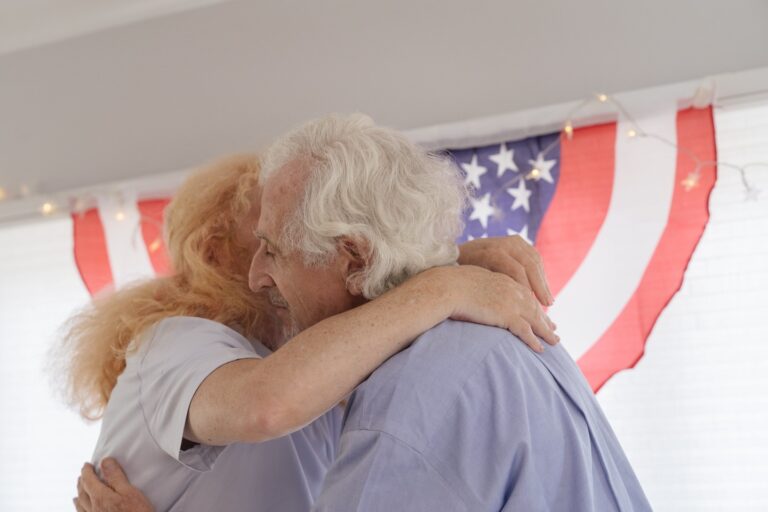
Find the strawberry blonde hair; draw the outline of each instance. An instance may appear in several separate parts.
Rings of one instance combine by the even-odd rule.
[[[165,236],[173,270],[172,275],[139,282],[105,296],[96,299],[67,322],[63,344],[54,351],[54,365],[61,367],[66,375],[64,390],[68,402],[79,409],[80,414],[87,419],[99,419],[125,366],[126,356],[137,349],[145,331],[162,319],[175,316],[190,316],[208,319],[231,327],[249,339],[259,338],[266,320],[264,299],[249,290],[247,274],[251,256],[250,250],[238,241],[237,234],[251,209],[253,200],[259,200],[258,191],[259,158],[254,155],[240,155],[223,159],[189,176],[165,211]]]

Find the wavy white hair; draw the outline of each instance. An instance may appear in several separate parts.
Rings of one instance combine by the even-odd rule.
[[[307,162],[309,174],[303,198],[283,229],[280,240],[287,249],[300,250],[307,265],[323,265],[335,254],[337,238],[344,236],[367,242],[369,265],[360,275],[352,275],[349,279],[360,278],[363,296],[371,300],[417,273],[431,267],[455,263],[458,256],[456,240],[463,228],[462,213],[467,201],[467,190],[456,167],[446,158],[430,154],[394,130],[378,126],[366,115],[355,114],[347,116],[334,115],[307,123],[274,142],[265,154],[261,174],[262,182],[285,164],[299,159]]]

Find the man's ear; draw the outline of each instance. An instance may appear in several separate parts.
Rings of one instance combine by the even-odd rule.
[[[340,259],[342,276],[345,280],[347,289],[350,294],[354,296],[362,296],[362,291],[364,274],[370,263],[370,245],[367,240],[360,237],[341,236],[337,242],[337,248]]]

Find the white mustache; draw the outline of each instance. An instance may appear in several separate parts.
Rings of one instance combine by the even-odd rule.
[[[268,299],[272,305],[279,307],[288,308],[288,304],[284,297],[280,294],[278,290],[274,288],[269,289],[267,293]]]

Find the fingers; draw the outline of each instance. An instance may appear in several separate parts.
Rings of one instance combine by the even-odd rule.
[[[90,497],[83,487],[83,481],[82,476],[78,478],[77,487],[78,495],[75,501],[76,508],[85,510],[87,511],[91,509],[91,504]]]
[[[103,479],[105,483],[119,494],[124,495],[133,489],[133,487],[130,483],[124,472],[115,459],[110,457],[102,460],[100,465]]]
[[[555,325],[543,311],[540,306],[536,304],[535,316],[529,320],[532,328],[532,329],[537,336],[541,338],[550,345],[555,345],[560,341],[560,337],[555,332]]]
[[[509,330],[524,342],[529,348],[538,353],[542,353],[544,349],[542,344],[534,334],[529,324],[525,322],[518,322],[515,326],[510,328]]]
[[[513,237],[511,241],[515,246],[511,252],[513,257],[524,267],[528,281],[532,290],[541,304],[545,306],[551,306],[554,300],[548,285],[541,258],[537,250],[521,238],[517,237]]]
[[[524,265],[527,278],[531,288],[539,302],[545,306],[552,306],[554,299],[549,289],[543,269],[540,262],[532,259],[526,261]]]
[[[538,301],[545,306],[553,305],[554,299],[549,289],[540,256],[534,247],[518,237],[509,237],[508,241],[512,247],[505,253],[505,258],[498,257],[493,260],[497,262],[495,270],[505,273],[522,285],[533,291]]]
[[[510,277],[516,282],[530,290],[532,289],[532,287],[527,274],[526,268],[516,260],[511,258],[506,258],[506,259],[499,261],[492,270],[506,275]]]
[[[78,484],[78,492],[82,491],[81,496],[86,495],[90,502],[94,500],[95,497],[104,496],[114,493],[114,491],[104,484],[95,472],[94,468],[92,464],[86,463],[81,470],[81,475]]]
[[[90,512],[90,508],[84,508],[78,498],[73,498],[73,504],[77,512]]]

